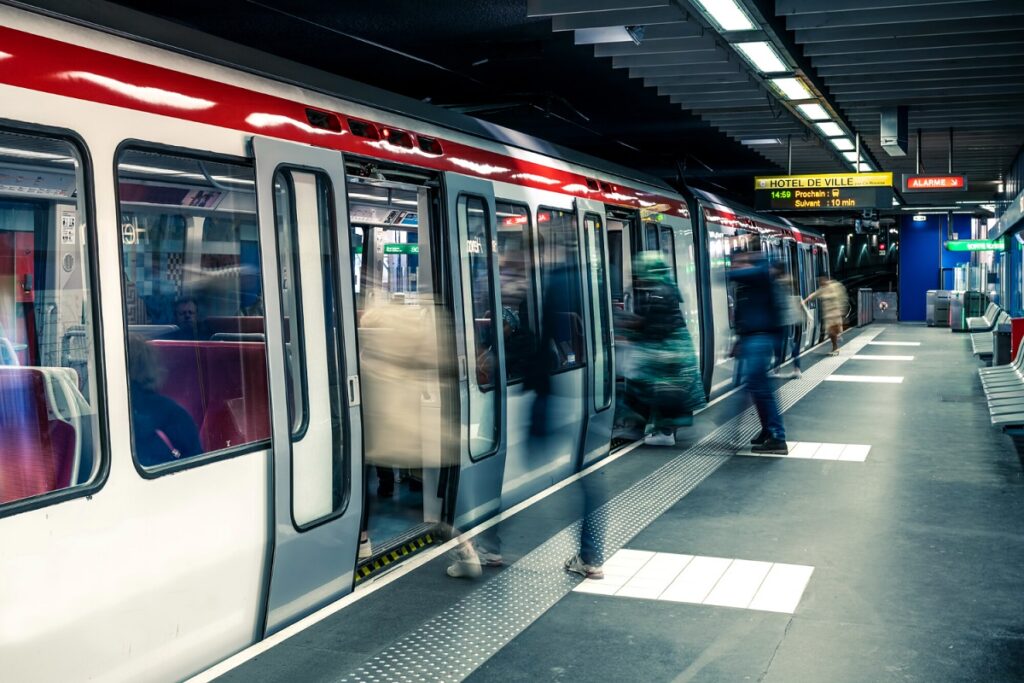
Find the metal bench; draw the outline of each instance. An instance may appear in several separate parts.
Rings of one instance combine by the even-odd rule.
[[[1024,341],[1023,339],[1014,361],[1008,365],[979,369],[979,376],[989,409],[992,424],[1006,429],[1024,429]]]
[[[984,315],[979,317],[971,317],[967,319],[967,331],[972,332],[991,332],[995,327],[998,316],[1001,310],[999,306],[993,303],[989,303]]]
[[[997,316],[992,332],[974,332],[970,334],[972,352],[982,360],[989,360],[994,356],[995,340],[994,330],[1004,323],[1009,321],[1010,315],[1004,311],[1000,310]]]

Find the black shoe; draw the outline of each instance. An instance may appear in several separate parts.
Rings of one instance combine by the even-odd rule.
[[[759,446],[765,443],[771,437],[767,431],[762,430],[757,436],[752,439],[750,443],[754,446]]]
[[[768,437],[764,442],[753,446],[750,452],[761,454],[769,454],[786,455],[789,451],[789,447],[785,440]]]

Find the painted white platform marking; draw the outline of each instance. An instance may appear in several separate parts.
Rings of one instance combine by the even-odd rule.
[[[851,359],[857,360],[880,361],[913,361],[915,357],[911,355],[883,355],[861,354],[851,356]]]
[[[868,345],[891,346],[920,346],[922,342],[914,341],[871,341],[867,342]]]
[[[726,558],[630,550],[623,549],[611,556],[604,565],[605,576],[603,580],[584,580],[573,589],[577,592],[739,608],[792,614],[797,607],[814,569],[810,566]]]
[[[898,384],[902,383],[904,378],[901,376],[879,376],[857,375],[845,375],[833,374],[826,377],[824,381],[847,382],[876,383],[887,383]]]
[[[749,448],[738,452],[736,455],[750,457],[790,458],[858,462],[864,462],[871,449],[870,445],[803,442],[789,441],[790,450],[787,455],[753,453]]]

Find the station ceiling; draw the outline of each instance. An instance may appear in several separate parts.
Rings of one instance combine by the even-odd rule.
[[[738,36],[721,31],[696,0],[384,0],[362,3],[315,0],[182,0],[172,3],[119,0],[117,4],[339,75],[482,118],[663,177],[752,201],[753,175],[784,174],[792,162],[792,173],[843,172],[853,168],[732,46]],[[880,170],[912,174],[916,166],[918,129],[922,173],[945,173],[949,168],[950,134],[952,130],[952,171],[968,174],[971,192],[927,197],[928,204],[991,200],[1000,179],[1024,143],[1024,0],[742,0],[758,31],[785,53],[795,72],[827,102],[837,121],[862,138],[864,156]],[[907,156],[893,157],[880,147],[880,112],[901,105],[908,107],[910,142]],[[914,194],[912,204],[927,202]]]

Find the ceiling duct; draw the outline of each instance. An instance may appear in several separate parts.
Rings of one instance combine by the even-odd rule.
[[[890,156],[897,157],[907,156],[908,150],[908,108],[904,105],[881,110],[881,123],[880,140],[881,146]]]

